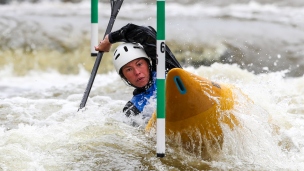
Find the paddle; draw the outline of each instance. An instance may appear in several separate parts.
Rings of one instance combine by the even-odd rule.
[[[87,100],[93,84],[99,66],[104,52],[99,51],[92,70],[91,75],[89,80],[85,91],[79,108],[78,111],[84,107],[85,107]],[[111,32],[113,26],[117,15],[123,2],[123,0],[110,0],[111,6],[111,16],[105,33],[104,37]]]

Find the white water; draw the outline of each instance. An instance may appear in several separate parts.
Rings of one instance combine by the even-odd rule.
[[[77,111],[90,74],[82,69],[83,63],[79,64],[80,73],[76,75],[65,75],[51,69],[44,72],[37,70],[29,71],[23,76],[16,76],[15,71],[34,61],[25,62],[13,56],[1,62],[0,80],[0,169],[9,171],[22,170],[30,171],[35,170],[127,170],[239,170],[302,170],[304,166],[304,81],[303,70],[298,66],[303,66],[303,21],[303,7],[295,5],[279,5],[274,2],[269,4],[252,2],[246,3],[235,3],[228,5],[190,4],[182,5],[174,3],[167,4],[167,35],[168,39],[184,40],[186,46],[188,41],[194,41],[194,37],[213,46],[225,42],[241,48],[258,47],[239,61],[249,61],[248,67],[261,63],[264,71],[269,71],[272,65],[284,64],[282,68],[278,67],[279,72],[271,72],[263,74],[254,74],[245,70],[234,64],[229,65],[216,63],[209,67],[202,66],[196,69],[189,66],[186,70],[220,83],[233,84],[251,99],[252,103],[238,91],[235,92],[239,104],[233,112],[242,123],[242,127],[232,131],[224,127],[225,139],[222,150],[219,154],[215,154],[207,161],[194,154],[190,154],[168,141],[166,157],[161,159],[156,157],[156,144],[154,135],[144,133],[144,121],[140,118],[133,118],[141,127],[131,127],[132,119],[127,119],[121,111],[126,102],[131,98],[132,88],[126,86],[114,72],[97,75],[85,109]],[[39,46],[46,45],[56,52],[62,46],[72,45],[71,52],[81,45],[82,40],[77,36],[90,29],[90,5],[87,0],[77,4],[44,1],[37,4],[25,3],[0,6],[1,45],[3,49],[14,49],[18,52],[27,43],[39,52]],[[113,29],[115,29],[129,22],[146,25],[155,25],[155,4],[130,4],[125,2]],[[100,3],[100,27],[103,31],[108,20],[109,4]],[[299,67],[297,77],[285,77],[285,71],[281,71],[289,61],[293,67]],[[53,56],[49,55],[46,60],[36,61],[41,62],[46,66]],[[66,62],[64,59],[55,64],[60,65]]]
[[[145,134],[143,128],[132,127],[121,111],[122,107],[130,97],[133,89],[126,87],[114,72],[97,76],[85,109],[77,112],[89,75],[84,71],[77,75],[63,75],[53,71],[43,73],[34,71],[23,77],[18,77],[13,75],[10,67],[0,70],[0,85],[1,89],[0,98],[0,114],[1,118],[0,143],[0,169],[5,170],[140,170],[152,169],[159,170],[169,170],[174,168],[178,170],[185,168],[200,169],[207,165],[214,170],[301,170],[304,166],[304,110],[303,106],[304,98],[304,77],[286,79],[283,72],[256,75],[240,69],[235,65],[214,64],[210,67],[186,68],[186,70],[218,82],[232,84],[241,89],[254,103],[250,103],[243,97],[238,98],[239,105],[234,112],[244,126],[234,131],[226,130],[223,150],[210,161],[205,161],[169,144],[167,146],[167,156],[163,159],[156,158],[154,135]]]
[[[166,3],[166,40],[173,41],[177,41],[186,47],[188,44],[195,43],[197,48],[204,49],[205,54],[201,54],[205,59],[218,61],[219,56],[224,58],[224,62],[236,63],[247,69],[256,73],[264,73],[270,71],[279,71],[289,69],[287,76],[302,76],[304,72],[304,63],[301,57],[304,55],[303,46],[304,41],[303,24],[304,13],[303,6],[297,5],[302,3],[295,0],[287,4],[280,2],[265,3],[264,0],[244,2],[236,0],[231,0],[233,3],[222,2],[223,4],[201,2],[201,1],[185,3],[172,2]],[[58,51],[75,51],[79,46],[83,46],[83,38],[90,37],[90,1],[84,0],[79,3],[64,3],[57,1],[44,0],[39,3],[32,4],[27,1],[23,3],[18,3],[14,2],[8,5],[0,5],[0,27],[1,35],[0,48],[4,50],[24,48],[27,51],[34,51],[46,47]],[[156,7],[155,3],[142,2],[142,3],[125,1],[121,9],[112,30],[116,30],[128,23],[156,26]],[[99,19],[100,39],[108,23],[110,12],[110,4],[102,1],[99,5]],[[191,55],[181,57],[190,59]]]

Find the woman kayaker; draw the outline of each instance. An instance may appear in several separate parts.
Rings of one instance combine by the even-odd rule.
[[[156,59],[157,61],[156,52],[156,31],[150,26],[148,27],[135,25],[130,23],[118,30],[106,35],[104,39],[95,48],[96,52],[97,51],[109,52],[112,44],[119,42],[125,42],[118,46],[114,52],[113,57],[113,63],[115,68],[117,72],[124,81],[129,85],[134,87],[133,96],[131,100],[127,102],[127,103],[123,109],[123,111],[127,116],[140,114],[148,103],[150,98],[155,97],[156,89]],[[173,68],[182,68],[178,61],[168,47],[166,45],[166,72]]]

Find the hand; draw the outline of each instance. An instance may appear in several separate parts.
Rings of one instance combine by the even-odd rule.
[[[108,35],[106,35],[104,39],[101,41],[100,42],[98,45],[99,46],[95,46],[95,50],[98,51],[109,52],[109,51],[111,47],[111,43],[109,42]]]

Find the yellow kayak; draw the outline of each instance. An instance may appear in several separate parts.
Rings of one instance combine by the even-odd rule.
[[[196,150],[199,148],[205,148],[205,146],[214,144],[221,145],[223,137],[223,133],[221,124],[227,124],[231,130],[238,125],[238,121],[234,115],[230,112],[233,108],[235,104],[232,91],[232,87],[224,84],[219,84],[193,74],[182,69],[177,68],[169,71],[167,75],[166,82],[166,135],[174,135],[174,137],[179,136],[182,145],[191,151]],[[146,127],[146,131],[149,131],[155,125],[156,119],[155,112]]]

